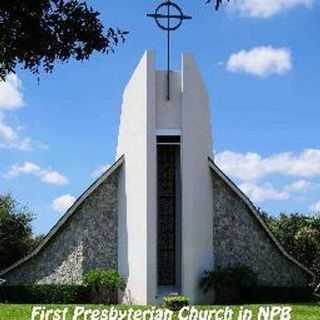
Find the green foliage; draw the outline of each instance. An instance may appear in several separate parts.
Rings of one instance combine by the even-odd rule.
[[[37,284],[18,286],[8,286],[6,285],[0,286],[0,302],[39,304],[65,304],[78,303],[117,304],[117,290],[119,289],[123,290],[125,287],[125,281],[118,272],[111,270],[94,270],[84,275],[84,285],[35,285]]]
[[[46,304],[59,304],[82,303],[90,303],[89,297],[90,297],[89,293],[88,288],[83,286],[69,285],[27,285],[23,286],[0,286],[0,303],[11,303]]]
[[[30,320],[33,305],[20,305],[4,304],[0,306],[0,320]],[[292,309],[292,320],[316,320],[320,319],[320,311],[319,304],[301,304],[297,304],[291,305]],[[252,311],[253,315],[252,319],[258,319],[258,310],[262,307],[270,307],[269,304],[264,306],[260,304],[256,305],[250,305],[244,306],[248,309]],[[113,307],[119,310],[128,310],[132,308],[135,310],[146,310],[150,309],[150,306],[144,306],[120,305],[122,306]],[[203,310],[212,310],[217,308],[217,306],[212,306],[204,305],[202,306],[195,306],[196,309],[200,311]],[[66,320],[72,320],[74,310],[76,306],[74,305],[68,305],[69,311]],[[101,311],[106,309],[110,311],[110,307],[103,305],[97,306],[93,308]],[[231,307],[235,314],[239,314],[239,310],[241,306],[231,306]],[[65,306],[63,305],[56,305],[47,307],[62,310]],[[281,317],[274,317],[274,319],[278,319]],[[89,306],[85,306],[83,307],[90,308]],[[175,315],[172,319],[176,319]],[[91,318],[94,319],[93,315]]]
[[[30,251],[31,251],[35,249],[44,241],[45,237],[44,233],[39,235],[33,235],[32,238],[30,245]]]
[[[0,79],[4,80],[9,73],[15,73],[17,65],[36,74],[42,69],[46,72],[52,72],[56,62],[67,62],[72,59],[80,61],[87,60],[94,52],[105,53],[113,52],[120,42],[124,42],[128,33],[117,28],[105,28],[100,18],[100,13],[87,4],[86,0],[44,0],[40,1],[20,0],[1,0],[0,5]],[[207,4],[213,2],[217,11],[224,0],[206,0]]]
[[[253,287],[244,287],[240,288],[240,301],[237,303],[253,303],[257,304],[266,303],[285,303],[312,302],[316,301],[316,297],[313,294],[312,288],[308,287],[274,287],[257,286]]]
[[[96,269],[91,271],[84,275],[84,277],[83,281],[84,285],[97,289],[102,288],[106,288],[115,290],[116,289],[124,290],[126,285],[126,283],[123,277],[117,271],[113,270]]]
[[[169,295],[163,298],[164,305],[163,306],[168,309],[172,311],[178,311],[182,308],[189,305],[189,299],[187,296],[179,295]]]
[[[11,195],[0,195],[0,270],[4,269],[29,253],[38,243],[40,239],[33,237],[31,223],[33,219],[32,215],[26,207],[20,205],[15,201]]]
[[[236,268],[228,268],[224,269],[218,268],[216,271],[206,272],[200,282],[200,286],[206,294],[210,289],[214,289],[216,298],[215,301],[216,304],[242,304],[265,303],[286,303],[307,302],[311,302],[315,301],[312,288],[308,287],[268,287],[259,285],[256,274],[248,268],[244,267],[238,267]]]
[[[34,73],[39,73],[40,68],[43,68],[45,72],[52,72],[55,62],[66,62],[72,58],[82,61],[88,59],[93,52],[107,53],[113,51],[120,41],[124,41],[127,33],[117,29],[109,28],[104,33],[104,28],[99,17],[99,13],[87,5],[86,1],[76,0],[44,0],[40,1],[20,0],[2,0],[0,3],[0,78],[4,79],[8,74],[15,71],[17,64]]]
[[[227,268],[223,269],[218,267],[215,271],[205,271],[205,272],[200,281],[200,288],[206,293],[213,289],[218,289],[228,287],[232,288],[237,287],[235,288],[246,287],[254,287],[257,283],[257,277],[255,273],[250,269],[244,266],[238,266],[240,267]]]
[[[272,232],[279,241],[286,251],[302,264],[316,274],[316,281],[314,285],[320,284],[320,217],[318,216],[311,217],[306,215],[298,214],[282,214],[277,217],[270,216],[264,212],[262,216],[264,220],[265,220]]]

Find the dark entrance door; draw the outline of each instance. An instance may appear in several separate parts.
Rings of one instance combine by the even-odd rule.
[[[158,285],[163,286],[172,286],[176,285],[176,251],[177,245],[176,232],[177,214],[176,216],[177,204],[177,162],[180,149],[178,145],[158,145],[157,155],[158,159],[158,175],[158,232]]]

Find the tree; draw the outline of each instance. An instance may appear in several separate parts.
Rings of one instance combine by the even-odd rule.
[[[99,17],[100,13],[88,6],[85,0],[1,0],[0,5],[0,79],[4,80],[9,73],[16,73],[17,64],[37,75],[42,70],[49,73],[53,71],[56,62],[68,62],[71,58],[81,61],[89,59],[93,52],[107,53],[112,52],[119,43],[125,41],[128,32],[109,27],[106,31]],[[215,7],[217,11],[223,0],[205,0],[209,3],[215,1]]]
[[[271,230],[276,237],[288,253],[316,274],[316,283],[320,283],[320,217],[312,217],[301,214],[282,214],[278,217],[273,217],[265,213],[261,213],[263,218],[269,226]]]
[[[118,29],[109,28],[105,33],[102,23],[99,18],[99,13],[87,5],[86,2],[79,0],[38,0],[34,1],[26,0],[2,0],[0,3],[0,78],[4,79],[10,73],[14,73],[18,64],[36,74],[42,69],[46,72],[52,72],[55,62],[66,62],[73,58],[80,61],[88,59],[94,51],[98,52],[107,53],[114,50],[120,41],[124,41],[127,33]]]
[[[42,238],[42,236],[37,237],[33,237],[31,223],[33,219],[32,215],[26,207],[20,205],[13,199],[11,195],[0,195],[0,270],[4,269],[25,256],[38,245]]]

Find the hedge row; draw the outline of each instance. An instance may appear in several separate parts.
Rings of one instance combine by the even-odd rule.
[[[97,295],[102,296],[103,292],[98,292],[90,287],[86,286],[72,285],[28,285],[24,286],[0,286],[0,303],[13,303],[36,304],[86,304],[95,303]],[[312,289],[308,288],[263,287],[231,288],[230,287],[217,290],[215,295],[216,297],[215,304],[251,304],[274,303],[284,303],[307,302],[311,302],[315,300]],[[104,301],[98,303],[117,303],[114,292],[104,292]]]
[[[27,285],[23,286],[0,286],[0,303],[13,303],[36,304],[69,304],[90,303],[90,289],[84,286],[70,285]]]
[[[254,287],[228,288],[226,289],[217,290],[216,295],[216,304],[255,304],[278,303],[283,303],[312,302],[316,300],[313,293],[313,289],[308,287],[270,287],[256,286]]]

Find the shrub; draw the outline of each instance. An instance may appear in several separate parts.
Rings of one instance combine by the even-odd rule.
[[[252,288],[246,287],[242,287],[240,291],[241,293],[241,299],[243,303],[257,304],[276,303],[300,303],[313,302],[317,301],[317,296],[313,295],[313,291],[312,287],[275,287],[257,286]]]
[[[206,293],[211,290],[215,290],[215,303],[225,303],[229,304],[234,303],[241,303],[241,295],[240,288],[245,287],[252,287],[256,286],[257,282],[257,276],[251,269],[244,266],[237,266],[239,267],[227,268],[226,269],[218,268],[213,271],[206,271],[200,281],[200,288]]]
[[[8,286],[6,285],[0,286],[0,302],[32,304],[36,303],[39,304],[62,304],[85,303],[89,303],[89,297],[88,288],[83,286],[71,285],[38,285],[33,284],[33,285]]]
[[[123,277],[115,270],[110,270],[96,269],[89,272],[84,276],[83,281],[84,285],[88,287],[91,293],[91,299],[92,303],[115,304],[118,302],[118,290],[124,290],[126,286],[126,283]]]
[[[179,295],[169,295],[163,298],[164,303],[164,307],[172,311],[178,311],[182,308],[189,305],[189,299],[187,296]]]
[[[212,289],[218,289],[228,287],[254,287],[257,283],[257,277],[255,273],[249,268],[242,266],[231,268],[221,269],[223,268],[218,268],[213,271],[205,271],[203,276],[200,281],[200,288],[206,293]]]
[[[115,270],[111,270],[95,269],[85,274],[83,281],[84,285],[91,287],[98,288],[105,287],[103,288],[114,289],[119,289],[124,290],[126,285],[124,278],[116,271]]]
[[[85,285],[45,285],[36,284],[12,286],[4,284],[0,286],[0,303],[7,303],[42,304],[72,304],[105,303],[117,303],[117,289],[124,289],[125,283],[122,277],[116,271],[100,270],[94,270],[85,275],[84,280]]]
[[[219,268],[215,271],[205,272],[200,282],[200,286],[205,293],[212,289],[215,289],[215,304],[243,304],[278,303],[311,302],[314,300],[311,287],[270,287],[258,285],[258,280],[256,274],[248,268],[244,267],[238,267],[223,269]]]

